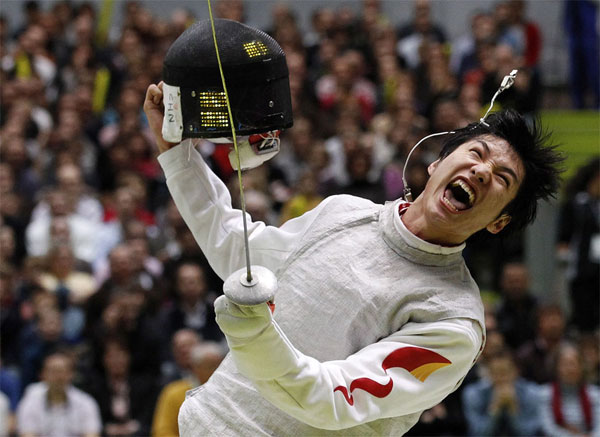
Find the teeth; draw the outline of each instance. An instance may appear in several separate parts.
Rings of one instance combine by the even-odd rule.
[[[472,206],[475,200],[475,196],[473,192],[469,186],[463,181],[459,179],[453,183],[452,182],[452,187],[459,186],[468,194],[469,198],[469,206]]]
[[[442,198],[442,199],[446,205],[447,205],[453,210],[456,212],[460,211],[453,205],[452,204],[444,195]]]

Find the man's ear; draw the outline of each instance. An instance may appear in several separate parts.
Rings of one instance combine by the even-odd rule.
[[[427,169],[429,176],[431,176],[434,171],[437,167],[439,163],[440,159],[437,159],[429,165]]]
[[[511,216],[507,214],[502,214],[502,215],[486,226],[486,228],[490,233],[495,234],[499,233],[505,226],[509,224],[511,220]]]

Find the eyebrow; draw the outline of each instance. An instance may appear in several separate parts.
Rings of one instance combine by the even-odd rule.
[[[497,166],[496,166],[499,170],[508,174],[512,177],[515,183],[519,182],[518,181],[518,178],[515,172],[510,168],[505,166],[499,165]],[[475,140],[478,142],[482,145],[485,150],[486,154],[490,155],[490,150],[488,144],[483,140],[479,139]]]

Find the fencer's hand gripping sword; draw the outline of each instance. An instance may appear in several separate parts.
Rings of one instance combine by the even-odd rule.
[[[411,190],[407,183],[406,176],[406,172],[409,160],[412,154],[422,142],[430,138],[443,135],[456,133],[454,131],[448,131],[431,134],[426,136],[417,142],[415,146],[412,148],[407,156],[403,169],[402,178],[404,189],[404,199],[409,202],[413,202],[413,198]],[[495,102],[495,101],[499,94],[511,87],[514,83],[518,70],[514,69],[507,75],[503,79],[498,89],[491,100],[490,105],[482,118],[480,118],[480,123],[488,127],[490,125],[485,121]]]
[[[246,267],[231,274],[226,280],[223,287],[224,294],[235,303],[241,305],[255,305],[273,301],[277,283],[275,275],[268,269],[262,266],[251,265],[246,213],[246,209],[241,170],[240,156],[229,96],[227,91],[226,82],[219,53],[218,45],[210,0],[207,0],[209,14],[216,55],[228,112],[229,122],[231,129],[236,161],[242,213]]]

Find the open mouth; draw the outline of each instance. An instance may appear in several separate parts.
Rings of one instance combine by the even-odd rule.
[[[458,212],[466,210],[471,208],[475,201],[475,194],[472,189],[467,183],[460,179],[457,179],[449,184],[446,188],[443,197],[444,202],[452,211]]]

